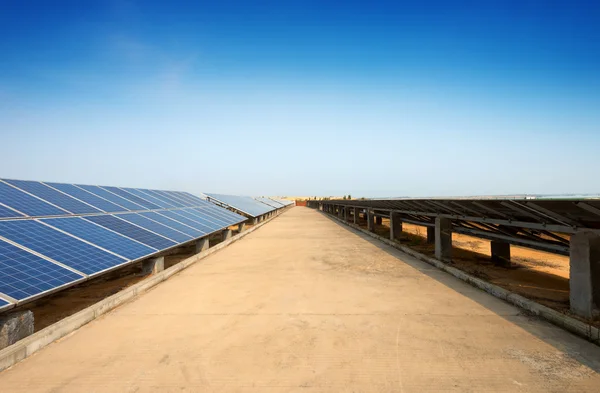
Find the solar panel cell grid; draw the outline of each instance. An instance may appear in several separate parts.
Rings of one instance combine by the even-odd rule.
[[[213,232],[224,227],[215,223],[203,217],[201,217],[191,212],[184,210],[178,210],[173,213],[181,216],[191,220],[204,226],[209,228],[209,232]]]
[[[126,191],[122,189],[117,187],[103,186],[103,188],[135,203],[143,207],[147,210],[160,209],[161,207],[146,200]]]
[[[227,227],[231,224],[230,220],[225,220],[221,218],[216,217],[208,212],[200,212],[193,208],[189,208],[184,210],[193,217],[197,217],[200,219],[205,220],[214,224],[219,228]]]
[[[118,212],[128,210],[123,207],[111,202],[71,184],[57,183],[46,183],[46,184],[87,203],[105,212]]]
[[[167,210],[169,211],[161,211],[160,214],[189,226],[198,230],[205,234],[211,233],[213,231],[211,228],[199,223],[184,216],[177,214],[173,211]]]
[[[97,186],[81,185],[76,185],[85,190],[119,205],[129,210],[147,210],[144,207],[130,201],[106,190],[102,188]]]
[[[156,250],[147,246],[142,244],[83,219],[78,217],[68,218],[44,219],[43,222],[69,233],[79,238],[83,239],[126,258],[132,260],[138,259],[142,257],[156,252]]]
[[[45,216],[64,215],[69,213],[64,210],[60,209],[30,195],[7,184],[0,181],[0,201],[4,204],[21,212],[30,216]]]
[[[2,205],[0,205],[0,218],[7,218],[20,217],[24,217],[24,215],[17,212]]]
[[[142,190],[145,192],[171,205],[175,208],[180,207],[184,207],[184,206],[180,201],[172,199],[170,197],[159,190]]]
[[[22,300],[29,297],[37,295],[45,291],[68,284],[83,278],[82,276],[51,262],[46,260],[6,242],[0,240],[0,292],[18,300]]]
[[[104,215],[102,216],[93,216],[85,217],[86,220],[89,220],[105,227],[143,243],[158,250],[163,250],[178,244],[173,241],[144,229],[111,215]]]
[[[148,201],[162,208],[172,208],[175,207],[155,197],[140,190],[131,188],[123,188],[123,190],[135,195]]]
[[[179,221],[174,220],[170,218],[155,212],[143,212],[138,214],[157,222],[170,227],[186,234],[194,238],[200,237],[206,234],[208,232],[198,230],[198,229],[186,225]]]
[[[127,213],[123,214],[118,214],[117,217],[139,226],[143,228],[161,235],[176,241],[180,243],[186,242],[193,239],[192,237],[186,234],[164,225],[151,220],[145,217],[135,213]]]
[[[7,182],[21,189],[57,206],[70,212],[75,214],[94,213],[99,213],[101,211],[89,205],[71,197],[44,184],[39,182],[16,180],[7,180]]]
[[[119,265],[125,262],[124,259],[104,251],[98,248],[67,235],[36,221],[30,220],[19,220],[17,221],[0,221],[0,235],[21,245],[61,263],[87,274],[93,274]]]

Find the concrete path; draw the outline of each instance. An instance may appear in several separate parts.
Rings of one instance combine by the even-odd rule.
[[[600,348],[546,323],[520,314],[519,310],[427,265],[351,230],[310,209],[296,207],[240,241],[193,266],[134,301],[93,322],[0,374],[0,392],[167,392],[171,391],[212,392],[314,392],[541,391],[600,391]]]

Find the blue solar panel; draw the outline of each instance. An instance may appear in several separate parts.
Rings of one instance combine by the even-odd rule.
[[[178,244],[170,240],[144,229],[116,217],[108,215],[101,216],[89,216],[84,218],[136,240],[159,250],[166,249]]]
[[[176,200],[174,200],[168,197],[164,194],[158,190],[142,190],[146,193],[151,195],[156,198],[161,200],[166,203],[170,204],[173,207],[184,207],[182,203]]]
[[[128,188],[121,188],[124,190],[128,192],[146,200],[162,208],[174,208],[174,206],[163,201],[157,198],[138,189]]]
[[[3,204],[30,216],[42,216],[65,215],[69,213],[64,210],[60,209],[30,195],[7,184],[0,181],[0,200]]]
[[[68,194],[93,206],[105,212],[115,212],[128,211],[125,208],[116,204],[106,200],[96,195],[82,189],[72,184],[56,183],[44,183],[63,192]]]
[[[185,210],[175,210],[174,213],[181,216],[185,217],[193,221],[205,226],[210,229],[210,233],[211,232],[224,228],[222,227],[224,226],[216,224],[213,222],[206,219],[207,218],[200,217],[192,213]]]
[[[224,228],[230,225],[229,221],[217,217],[213,215],[208,212],[201,212],[197,211],[193,208],[187,208],[189,209],[184,209],[187,213],[191,215],[200,219],[205,220],[212,223],[220,228]],[[204,221],[199,221],[202,222]]]
[[[276,208],[281,208],[283,205],[268,198],[260,197],[256,197],[255,199],[269,206]]]
[[[2,205],[0,205],[0,218],[22,217],[24,217],[24,215],[8,208]]]
[[[205,207],[203,208],[193,208],[194,211],[200,214],[210,217],[214,217],[215,220],[219,220],[216,222],[221,222],[226,225],[230,225],[238,223],[246,220],[246,217],[233,218],[212,210]]]
[[[143,206],[147,210],[161,209],[161,207],[135,195],[128,192],[120,188],[116,187],[103,186],[102,188],[121,196],[137,204]]]
[[[158,222],[162,224],[178,230],[179,231],[187,234],[195,238],[201,237],[209,232],[207,232],[198,230],[182,223],[155,212],[143,212],[139,214],[145,217]]]
[[[150,219],[135,213],[127,213],[123,214],[118,214],[117,217],[142,227],[156,233],[178,242],[185,242],[189,241],[193,239],[193,237],[169,227],[154,221]]]
[[[184,216],[179,215],[174,212],[176,211],[171,210],[159,211],[160,214],[194,228],[201,231],[205,234],[212,233],[213,229],[205,225],[199,223]]]
[[[128,210],[147,210],[146,208],[122,197],[97,186],[81,185],[76,185],[79,187],[98,196],[108,200],[125,208]]]
[[[165,195],[166,194],[173,199],[175,199],[181,202],[186,207],[191,207],[196,205],[190,201],[187,199],[182,197],[179,193],[172,191],[164,191]]]
[[[220,214],[233,220],[237,222],[245,221],[247,219],[246,217],[239,214],[233,212],[224,208],[218,207],[215,205],[211,204],[208,206],[203,207],[200,209],[207,209],[213,212]]]
[[[133,260],[155,253],[156,250],[145,245],[135,241],[90,222],[78,217],[66,218],[43,219],[42,221],[64,231],[131,260]]]
[[[36,221],[30,220],[16,220],[12,221],[0,221],[0,235],[12,241],[57,261],[87,274],[93,274],[124,263],[124,259],[67,235]]]
[[[0,240],[0,292],[18,300],[22,300],[29,297],[37,295],[41,293],[76,281],[83,278],[82,276],[4,241]]]
[[[5,181],[21,189],[57,206],[74,214],[95,213],[99,213],[101,211],[87,204],[77,200],[44,184],[39,182],[18,180],[7,180]]]
[[[264,214],[275,210],[275,208],[266,205],[250,197],[246,196],[240,196],[217,194],[211,194],[205,193],[206,195],[215,200],[225,204],[232,207],[237,210],[254,217],[260,216]]]
[[[209,202],[194,195],[186,192],[180,192],[179,194],[192,202],[194,206],[202,206],[208,204],[209,204]]]
[[[6,301],[5,300],[0,298],[0,307],[3,307],[11,303],[8,302]]]

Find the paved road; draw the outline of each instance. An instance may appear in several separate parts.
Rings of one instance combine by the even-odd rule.
[[[200,262],[127,305],[121,307],[0,374],[1,392],[147,392],[184,391],[203,392],[417,392],[434,391],[600,391],[600,348],[548,324],[522,315],[519,310],[427,265],[344,227],[315,211],[298,206],[242,240]]]

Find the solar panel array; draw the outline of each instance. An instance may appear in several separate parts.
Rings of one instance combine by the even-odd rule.
[[[257,217],[276,210],[277,208],[257,200],[249,196],[240,196],[219,194],[209,193],[205,193],[209,199],[221,204],[226,205],[238,211],[253,217]]]
[[[185,192],[82,185],[0,179],[0,310],[31,300],[114,269],[243,222],[246,218]]]

